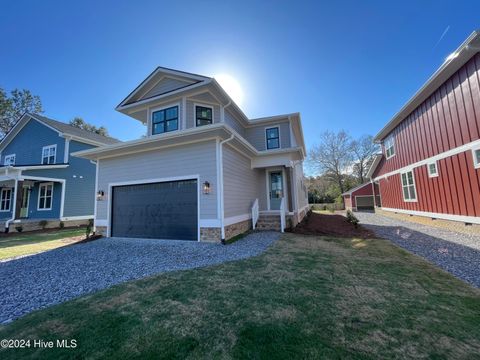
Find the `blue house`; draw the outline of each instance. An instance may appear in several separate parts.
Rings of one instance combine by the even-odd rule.
[[[62,220],[66,225],[85,222],[94,217],[96,170],[95,162],[71,156],[71,153],[116,143],[118,140],[81,129],[40,115],[26,113],[15,125],[0,143],[0,221],[4,222],[6,232],[20,225],[27,230],[38,228],[39,220],[46,220],[55,226]]]

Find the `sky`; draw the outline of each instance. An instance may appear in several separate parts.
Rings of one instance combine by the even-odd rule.
[[[113,110],[157,65],[210,76],[226,73],[238,81],[244,94],[241,106],[247,116],[253,118],[293,112],[301,113],[307,149],[314,145],[322,132],[345,129],[354,137],[368,134],[375,135],[472,31],[479,28],[480,1],[251,1],[88,1],[41,1],[3,0],[0,15],[0,87],[8,91],[18,88],[28,89],[41,98],[46,116],[66,122],[78,115],[94,125],[107,127],[111,135],[122,140],[138,139],[146,130],[139,122]]]

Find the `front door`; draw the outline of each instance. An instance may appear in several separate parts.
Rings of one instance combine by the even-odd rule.
[[[29,186],[23,186],[22,190],[23,192],[21,208],[20,212],[20,216],[21,218],[25,218],[28,217],[28,213],[29,199],[30,193]]]
[[[270,172],[269,190],[270,206],[270,210],[279,210],[280,208],[281,200],[283,196],[283,182],[282,171],[276,172]]]

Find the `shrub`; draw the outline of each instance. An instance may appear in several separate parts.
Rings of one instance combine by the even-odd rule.
[[[44,230],[46,227],[48,223],[47,220],[42,220],[39,222],[39,226]]]
[[[60,221],[59,226],[60,229],[64,229],[65,225],[66,224],[62,221]]]
[[[17,226],[15,228],[17,232],[22,232],[23,230],[23,226],[21,225]]]
[[[346,217],[348,222],[352,224],[357,228],[359,221],[357,217],[355,216],[351,210],[347,210]]]
[[[87,240],[90,236],[92,232],[93,228],[93,219],[89,219],[89,221],[85,230],[86,234],[86,235]]]
[[[323,205],[323,209],[321,210],[325,210],[323,211],[327,210],[327,205]]]

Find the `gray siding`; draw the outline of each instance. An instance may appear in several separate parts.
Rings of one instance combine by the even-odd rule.
[[[1,165],[5,164],[4,163],[5,156],[11,154],[16,154],[16,165],[37,165],[41,164],[42,156],[42,150],[43,146],[52,145],[57,144],[56,157],[56,163],[59,164],[64,162],[64,153],[65,139],[60,137],[57,132],[42,124],[35,120],[30,119],[15,137],[6,147],[2,152],[1,157]]]
[[[195,127],[195,115],[194,104],[202,105],[201,101],[199,101],[191,99],[187,99],[186,103],[187,107],[186,128],[190,128]],[[203,105],[208,105],[213,106],[214,110],[213,111],[213,123],[217,123],[220,122],[220,106],[218,105],[206,104]]]
[[[225,123],[229,125],[230,126],[243,137],[247,136],[246,135],[245,127],[241,124],[239,120],[238,120],[229,112],[227,107],[225,111]]]
[[[261,187],[261,170],[255,169],[251,169],[251,164],[250,159],[242,155],[227,145],[223,146],[223,166],[224,188],[224,206],[225,218],[247,214],[251,214],[251,210],[254,200],[259,197],[259,183]],[[262,185],[265,186],[265,181]]]
[[[211,185],[212,192],[206,195],[200,192],[200,219],[217,219],[217,191],[218,187],[216,173],[216,141],[210,141],[159,150],[132,154],[114,158],[101,159],[99,164],[98,189],[107,192],[111,183],[175,177],[191,175],[199,175],[200,185],[207,180]],[[97,220],[107,220],[108,214],[108,199],[97,202]]]
[[[144,95],[140,98],[142,99],[149,98],[161,94],[181,88],[193,83],[190,81],[184,81],[177,79],[166,77],[161,80],[151,89]]]
[[[288,148],[291,146],[290,137],[290,131],[289,122],[283,122],[281,123],[273,124],[268,126],[263,124],[258,126],[252,127],[246,129],[246,138],[257,150],[261,151],[266,150],[265,137],[265,129],[277,126],[279,126],[280,130],[280,148]]]

